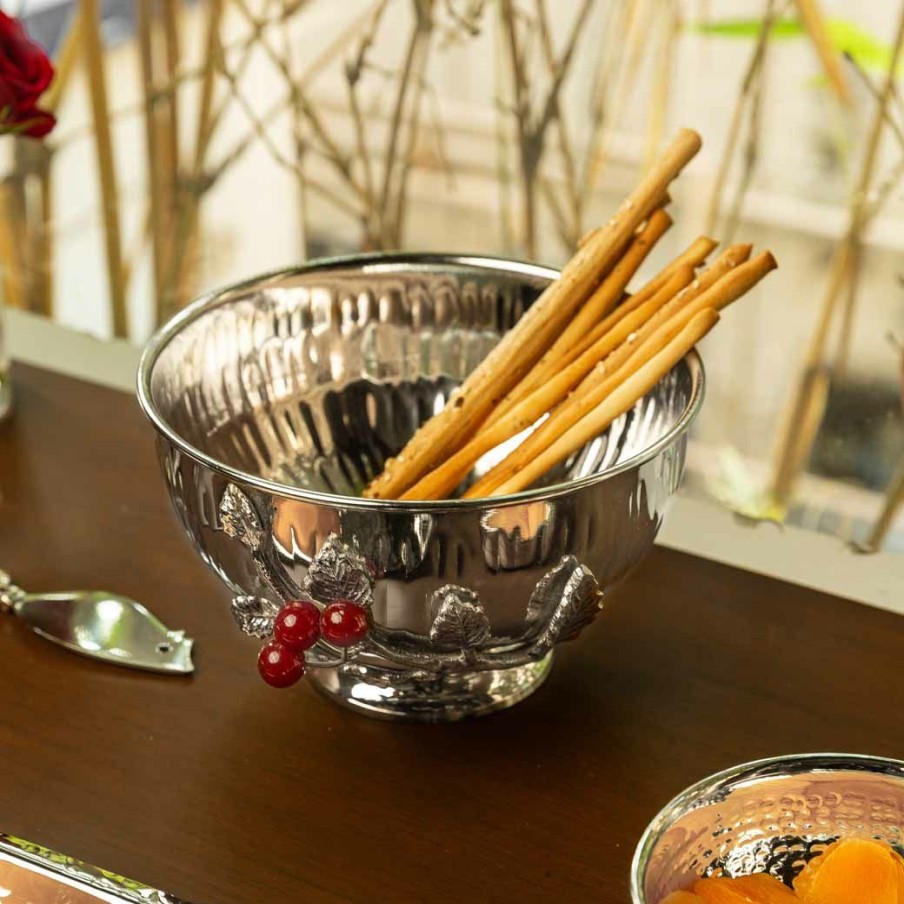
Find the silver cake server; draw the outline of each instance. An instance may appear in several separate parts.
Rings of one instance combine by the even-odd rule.
[[[7,573],[0,569],[0,612],[15,615],[24,621],[39,635],[70,650],[108,663],[167,674],[191,674],[194,668],[191,658],[192,640],[181,630],[171,631],[142,605],[126,597],[101,591],[79,591],[37,594],[27,593],[15,584]]]

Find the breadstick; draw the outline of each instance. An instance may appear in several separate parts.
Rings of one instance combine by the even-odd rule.
[[[516,449],[468,490],[466,498],[490,495],[548,447],[563,433],[617,388],[630,372],[658,351],[700,311],[709,308],[719,311],[744,294],[777,265],[770,253],[764,252],[755,258],[732,269],[722,270],[715,282],[683,305],[681,295],[659,309],[641,329],[644,336],[639,342],[623,344],[588,375],[569,398],[559,405],[548,419]],[[728,266],[732,257],[728,248],[720,258],[723,266]],[[750,253],[746,246],[737,246],[737,254]],[[719,271],[715,264],[709,271]]]
[[[674,275],[671,281],[641,310],[623,320],[577,361],[551,376],[536,390],[516,404],[499,419],[486,422],[464,446],[403,494],[401,499],[434,499],[447,497],[468,474],[476,462],[488,451],[529,427],[566,397],[569,392],[584,379],[596,363],[613,349],[623,346],[627,337],[631,334],[643,319],[681,292],[694,276],[690,267]]]
[[[631,279],[658,241],[672,225],[672,218],[660,207],[651,216],[640,233],[635,236],[625,253],[552,345],[531,370],[508,394],[489,416],[484,425],[494,424],[518,402],[559,371],[563,365],[573,359],[570,354],[574,348],[618,302]]]
[[[690,246],[635,293],[624,300],[607,319],[596,326],[575,346],[570,356],[571,361],[580,355],[616,322],[642,304],[659,291],[676,270],[686,266],[696,267],[702,264],[719,243],[707,236],[700,236]],[[571,362],[566,360],[566,364]]]
[[[719,314],[711,307],[697,313],[679,334],[616,389],[601,403],[562,435],[540,455],[532,460],[493,492],[493,496],[506,495],[522,491],[557,464],[579,450],[589,441],[603,432],[619,416],[629,410],[667,374],[709,331],[719,321]]]
[[[384,470],[366,489],[364,495],[373,498],[396,498],[457,448],[474,433],[496,404],[531,368],[573,315],[574,311],[612,267],[638,226],[651,215],[669,184],[700,149],[701,141],[697,133],[684,128],[611,220],[567,264],[558,280],[549,286],[537,301],[465,381],[444,409],[418,430],[395,461],[388,461]]]
[[[577,391],[583,391],[596,385],[624,363],[634,352],[636,348],[660,326],[669,319],[680,309],[685,308],[734,268],[747,260],[752,249],[751,244],[735,244],[724,250],[715,262],[689,285],[663,306],[627,337],[624,343],[613,351],[592,370],[577,387]],[[721,304],[722,308],[739,296],[734,296]],[[712,302],[703,306],[717,306]],[[698,305],[693,311],[701,309]]]
[[[643,305],[621,320],[580,357],[531,395],[523,400],[495,425],[488,426],[489,438],[483,436],[483,429],[467,444],[448,471],[438,467],[436,485],[445,487],[448,480],[458,474],[469,459],[470,464],[450,489],[454,488],[483,454],[503,441],[527,428],[565,397],[572,388],[578,385],[605,356],[624,343],[626,339],[658,310],[676,296],[693,278],[693,269],[685,267],[674,274],[664,287]],[[484,483],[496,479],[501,469],[518,465],[521,456],[532,454],[542,448],[548,435],[548,420],[507,458],[472,486],[466,494],[483,493]],[[435,498],[430,495],[417,498]]]

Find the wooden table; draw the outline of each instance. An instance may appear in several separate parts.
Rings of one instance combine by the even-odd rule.
[[[47,644],[12,618],[0,619],[0,681],[4,695],[0,733],[0,828],[204,904],[282,904],[286,902],[627,902],[629,865],[637,839],[654,813],[679,790],[707,774],[741,761],[782,753],[837,750],[904,756],[904,684],[901,680],[904,618],[660,548],[611,599],[599,621],[581,641],[562,650],[550,680],[534,697],[510,711],[477,721],[445,726],[398,726],[370,720],[336,708],[307,687],[280,693],[262,685],[255,673],[256,644],[237,633],[227,612],[225,591],[191,551],[171,514],[154,458],[153,437],[133,397],[21,366],[16,372],[18,414],[0,430],[0,563],[27,589],[101,586],[144,600],[170,627],[184,627],[197,641],[194,678],[157,677],[99,665]]]

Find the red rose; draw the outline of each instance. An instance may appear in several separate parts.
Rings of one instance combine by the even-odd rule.
[[[55,124],[55,119],[51,113],[38,109],[36,105],[39,97],[51,83],[54,73],[53,66],[43,49],[29,38],[20,22],[0,11],[0,132],[21,132],[31,137],[40,138],[47,134]]]

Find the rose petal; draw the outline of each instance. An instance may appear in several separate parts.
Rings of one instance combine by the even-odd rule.
[[[44,92],[51,83],[54,73],[53,65],[43,49],[28,37],[21,23],[16,19],[0,11],[0,78],[6,86],[6,91],[12,93],[14,100],[11,106],[27,110],[33,108],[40,94]]]

